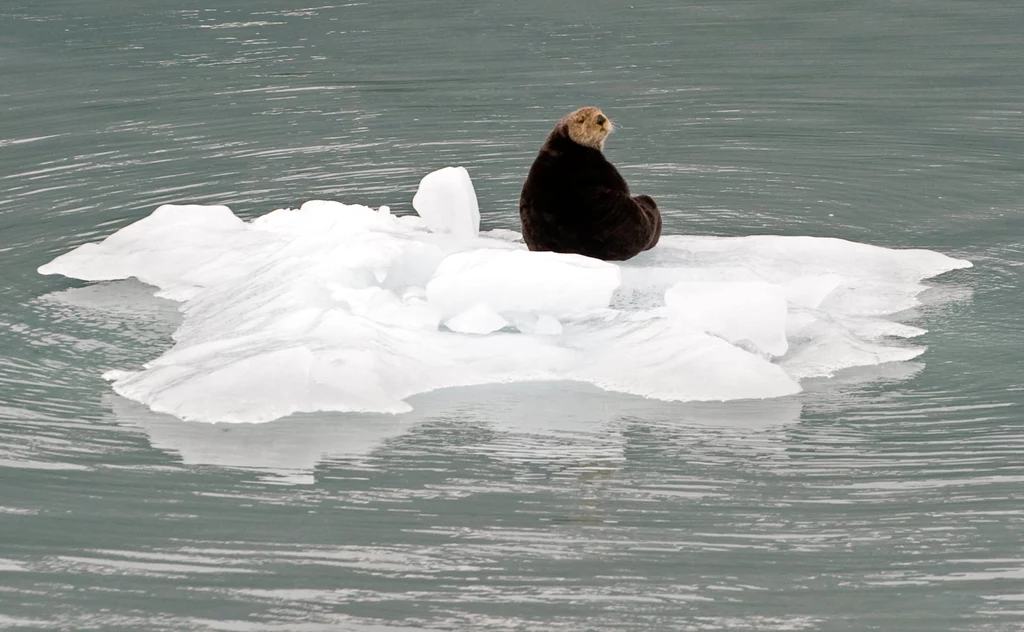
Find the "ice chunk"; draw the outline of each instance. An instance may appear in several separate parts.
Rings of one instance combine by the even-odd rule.
[[[784,285],[794,302],[808,305],[818,298],[822,299],[818,307],[841,314],[882,316],[902,311],[919,303],[917,297],[926,287],[919,282],[951,270],[972,267],[970,262],[951,258],[933,251],[913,249],[895,250],[833,238],[766,236],[735,237],[731,238],[665,236],[643,264],[676,271],[675,280],[706,281],[757,280]],[[827,289],[837,278],[839,282],[832,290]],[[696,274],[685,270],[700,270]]]
[[[481,233],[482,236],[513,242],[520,242],[521,244],[523,238],[521,232],[505,229],[499,229],[497,228]]]
[[[775,356],[783,355],[788,347],[786,336],[787,303],[785,290],[777,285],[761,282],[681,282],[674,285],[666,292],[665,299],[670,314],[692,327],[717,335],[734,344],[748,344],[765,353]]]
[[[244,222],[224,206],[176,205],[161,205],[149,216],[121,229],[99,244],[85,244],[40,267],[40,274],[59,274],[89,281],[116,280],[134,277],[145,283],[160,288],[159,297],[175,300],[188,300],[204,287],[244,275],[251,270],[252,263],[284,244],[283,240],[249,233]]]
[[[619,283],[619,270],[616,265],[579,255],[517,250],[481,249],[452,254],[442,261],[426,287],[429,304],[445,315],[457,314],[480,302],[485,303],[497,312],[540,312],[554,315],[579,312],[606,307]]]
[[[430,230],[441,233],[451,233],[460,237],[472,237],[478,235],[480,224],[480,217],[477,199],[473,185],[465,167],[446,167],[426,175],[421,181],[412,202],[414,209],[426,223]]]
[[[500,330],[509,323],[485,303],[478,303],[457,315],[445,321],[445,325],[452,331],[471,334],[487,334]]]
[[[699,401],[776,397],[799,392],[800,385],[778,365],[673,319],[654,318],[643,321],[608,322],[581,341],[593,351],[578,371],[579,378],[606,389],[668,400]]]
[[[781,360],[780,366],[796,379],[824,376],[829,376],[842,369],[910,360],[919,356],[925,351],[922,347],[885,345],[868,339],[860,338],[850,330],[833,320],[819,319],[807,326],[801,336],[794,340],[793,351]]]
[[[538,318],[534,327],[534,333],[541,335],[558,335],[562,333],[563,328],[560,322],[553,317],[547,314],[541,314]]]
[[[821,275],[801,276],[786,282],[784,286],[787,302],[792,305],[812,309],[818,308],[828,295],[837,289],[842,283],[842,277],[836,274],[823,274]]]
[[[609,263],[577,255],[528,251],[513,231],[478,233],[479,215],[468,174],[456,168],[430,174],[422,183],[415,206],[422,216],[396,216],[382,208],[310,200],[296,210],[279,209],[246,223],[221,206],[165,206],[96,244],[85,244],[41,267],[40,272],[90,280],[139,279],[182,304],[173,347],[140,367],[118,367],[107,374],[118,394],[179,418],[207,422],[262,422],[299,412],[332,411],[403,413],[413,395],[451,387],[527,381],[577,381],[614,391],[671,401],[732,400],[783,396],[800,390],[799,380],[831,374],[844,368],[907,360],[923,351],[904,340],[925,330],[898,321],[891,315],[919,304],[924,279],[971,264],[925,250],[891,250],[835,239],[765,236],[734,238],[663,236],[658,246],[625,263]]]
[[[547,314],[541,314],[537,316],[530,314],[519,314],[515,319],[515,325],[517,329],[523,333],[529,334],[546,335],[560,335],[563,331],[563,326],[559,320]]]

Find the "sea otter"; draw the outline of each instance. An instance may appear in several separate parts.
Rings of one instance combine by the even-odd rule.
[[[662,227],[661,215],[653,199],[647,195],[631,196],[628,185],[616,169],[602,154],[604,142],[613,129],[613,123],[596,107],[583,107],[564,117],[548,136],[531,168],[521,193],[520,214],[524,239],[530,250],[580,254],[604,260],[625,260],[653,247],[659,240]]]

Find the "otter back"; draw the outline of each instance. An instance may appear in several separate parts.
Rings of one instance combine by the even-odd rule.
[[[571,140],[564,125],[560,125],[549,136],[532,165],[521,194],[520,209],[523,236],[530,250],[580,254],[604,260],[625,260],[653,247],[660,237],[662,224],[660,213],[653,199],[644,195],[632,197],[627,184],[614,166],[596,149],[579,145]]]

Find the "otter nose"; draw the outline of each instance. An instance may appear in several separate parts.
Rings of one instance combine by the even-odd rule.
[[[604,124],[607,120],[605,116],[601,115],[599,115],[596,120],[596,122],[599,126]]]

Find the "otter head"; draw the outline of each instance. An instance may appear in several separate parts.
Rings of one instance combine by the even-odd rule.
[[[588,106],[576,110],[568,115],[560,123],[565,126],[569,138],[577,144],[595,149],[599,151],[603,150],[604,143],[607,137],[614,129],[612,122],[597,108]]]

